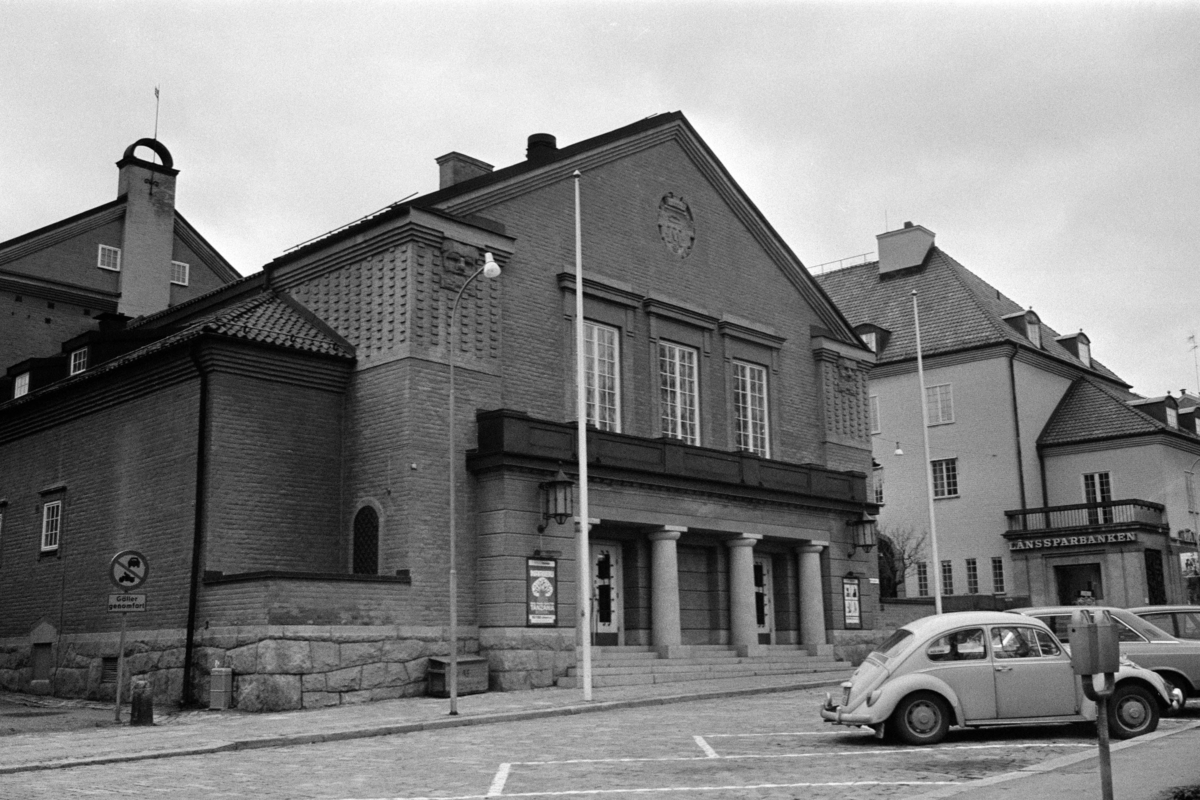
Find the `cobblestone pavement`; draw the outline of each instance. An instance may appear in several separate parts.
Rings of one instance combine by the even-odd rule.
[[[578,714],[267,749],[257,749],[0,775],[0,797],[13,800],[73,797],[274,798],[376,798],[595,797],[610,800],[693,797],[711,800],[798,798],[829,800],[908,798],[1029,767],[1053,759],[1096,752],[1095,739],[1085,726],[954,731],[942,746],[915,748],[878,741],[868,732],[822,725],[816,711],[825,689],[810,689]],[[1187,717],[1163,720],[1160,730],[1180,729],[1200,718],[1200,709],[1192,709]],[[180,720],[160,733],[190,724]]]

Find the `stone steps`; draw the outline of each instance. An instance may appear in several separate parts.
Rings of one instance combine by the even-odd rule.
[[[597,687],[632,686],[677,682],[725,679],[742,677],[795,675],[799,677],[844,676],[850,669],[849,663],[836,660],[831,653],[811,655],[795,646],[764,646],[756,656],[739,656],[736,651],[723,646],[706,646],[688,647],[684,657],[661,658],[650,647],[616,647],[592,648],[592,686]],[[578,688],[577,668],[572,667],[566,676],[558,679],[557,685],[564,688]]]

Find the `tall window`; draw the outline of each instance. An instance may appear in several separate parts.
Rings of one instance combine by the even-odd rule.
[[[883,485],[884,477],[884,472],[882,467],[875,467],[873,470],[873,494],[875,503],[882,505],[884,501],[884,489]]]
[[[1040,348],[1042,345],[1040,322],[1036,316],[1031,313],[1026,318],[1026,327],[1027,337],[1034,346]]]
[[[23,396],[29,392],[30,373],[26,372],[16,376],[14,384],[14,391],[13,395],[14,399]]]
[[[966,559],[967,590],[969,594],[974,594],[979,593],[979,582],[976,558]]]
[[[115,271],[120,271],[121,265],[121,249],[104,245],[99,245],[97,266],[103,269]]]
[[[767,372],[762,366],[734,361],[734,401],[736,421],[736,442],[738,449],[749,451],[764,457],[769,457],[768,425],[767,420]]]
[[[354,574],[362,574],[373,575],[378,574],[378,537],[379,519],[378,514],[373,506],[365,506],[357,512],[353,522],[353,540],[352,569]]]
[[[184,286],[188,286],[189,276],[189,264],[176,261],[172,261],[171,264],[172,269],[171,274],[171,283]]]
[[[869,404],[870,426],[872,435],[881,433],[880,410],[879,399],[877,395],[869,395]]]
[[[71,353],[70,368],[70,375],[75,375],[87,370],[87,348],[82,348]]]
[[[1165,408],[1167,425],[1172,428],[1178,428],[1178,413],[1177,409],[1168,405]]]
[[[952,388],[951,383],[926,387],[927,419],[927,425],[954,423]]]
[[[943,595],[954,595],[954,585],[952,563],[950,560],[943,560],[941,563],[941,591]]]
[[[929,596],[928,563],[921,562],[916,565],[917,569],[917,582],[918,596],[924,597]]]
[[[1089,367],[1091,366],[1090,351],[1090,343],[1082,341],[1082,337],[1077,343],[1079,359],[1084,365]]]
[[[997,594],[1006,593],[1005,582],[1004,566],[1002,557],[992,557],[992,576],[993,592]]]
[[[43,552],[54,551],[58,549],[60,540],[62,517],[62,501],[53,501],[43,504],[42,534],[40,550]]]
[[[1083,474],[1084,502],[1090,504],[1104,503],[1112,500],[1110,473],[1106,472]],[[1114,513],[1111,507],[1088,509],[1088,523],[1092,525],[1110,523],[1114,521]]]
[[[957,468],[957,458],[935,460],[931,462],[933,481],[934,498],[954,497],[959,495]]]
[[[659,343],[658,352],[660,383],[661,430],[663,436],[680,439],[686,443],[696,445],[700,443],[698,420],[697,352],[689,348],[666,343]]]
[[[620,432],[619,333],[615,328],[584,321],[584,346],[587,423],[602,430]]]

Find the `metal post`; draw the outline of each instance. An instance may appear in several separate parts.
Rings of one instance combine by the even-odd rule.
[[[575,273],[576,392],[577,396],[577,441],[580,503],[577,532],[578,562],[577,622],[580,642],[579,659],[579,673],[583,689],[583,700],[592,700],[590,581],[591,563],[589,537],[591,520],[589,514],[586,429],[587,419],[587,406],[584,355],[583,289],[580,206],[580,173],[577,169],[574,173],[576,268]]]
[[[1101,784],[1102,800],[1113,800],[1112,774],[1108,720],[1108,693],[1098,693],[1097,704],[1097,726],[1099,745],[1099,760]]]
[[[917,299],[917,290],[912,290],[914,325],[917,357],[918,375],[921,404],[921,428],[923,433],[925,470],[928,500],[928,509],[930,525],[930,538],[934,571],[934,586],[935,614],[942,614],[942,569],[938,551],[933,481],[928,430],[928,415],[925,383],[924,378]]]
[[[485,265],[476,270],[464,283],[456,295],[451,308],[449,319],[450,328],[449,375],[448,461],[449,505],[449,604],[450,614],[449,637],[449,671],[448,682],[450,701],[449,715],[457,715],[458,684],[457,665],[458,661],[456,539],[456,503],[455,414],[455,362],[458,335],[457,308],[466,289],[477,277],[491,266],[497,270],[491,277],[499,274],[498,267],[485,260]],[[488,253],[486,258],[490,260],[492,254]]]
[[[125,647],[126,625],[127,612],[121,612],[121,625],[117,666],[116,685],[116,693],[114,713],[114,719],[116,723],[120,723],[121,719],[121,705],[123,672]]]

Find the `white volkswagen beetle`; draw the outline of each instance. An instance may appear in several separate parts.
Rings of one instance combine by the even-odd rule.
[[[868,656],[843,685],[840,699],[828,695],[820,714],[828,723],[870,727],[881,737],[889,733],[910,744],[933,744],[943,740],[950,725],[968,726],[1017,725],[1094,721],[1097,705],[1084,695],[1081,680],[1073,671],[1069,653],[1043,622],[1006,612],[959,612],[921,618],[899,629]],[[1114,738],[1130,738],[1156,730],[1160,714],[1180,708],[1183,697],[1154,673],[1122,658],[1113,694],[1108,700],[1109,729]]]

